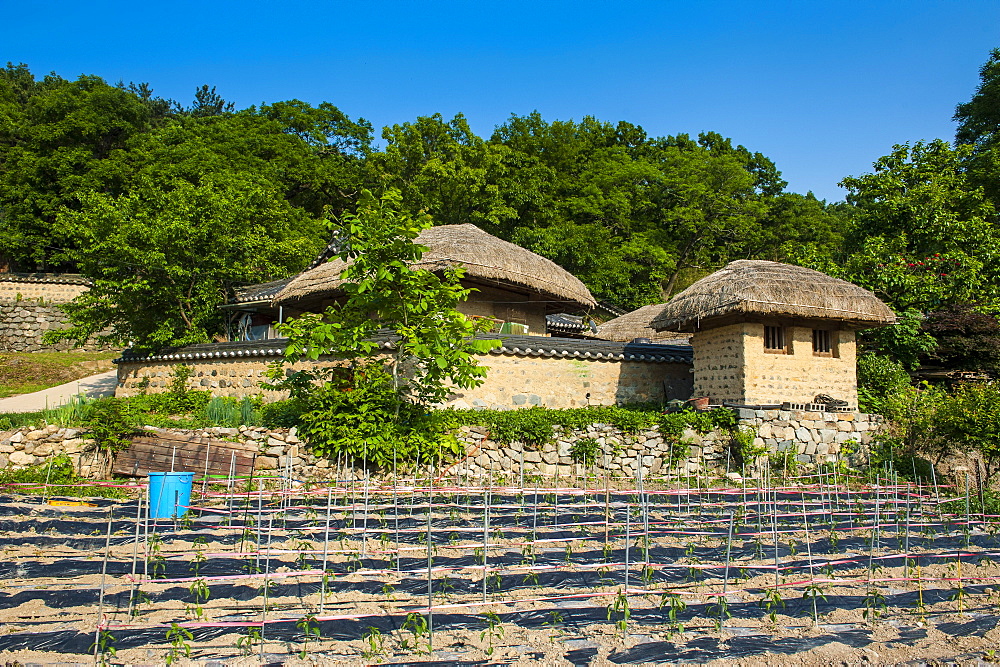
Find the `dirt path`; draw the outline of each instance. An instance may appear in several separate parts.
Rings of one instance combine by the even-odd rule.
[[[117,384],[117,369],[91,376],[36,392],[0,399],[0,413],[11,413],[34,412],[59,406],[67,402],[75,395],[82,394],[90,398],[113,395]]]

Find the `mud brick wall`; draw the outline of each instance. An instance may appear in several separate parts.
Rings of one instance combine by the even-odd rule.
[[[745,380],[744,341],[744,331],[742,323],[696,332],[691,339],[694,355],[693,373],[694,377],[693,392],[696,397],[709,397],[713,403],[719,404],[726,402],[742,403]]]
[[[529,407],[536,405],[558,408],[643,402],[657,402],[674,398],[687,399],[690,395],[691,371],[687,364],[589,359],[585,360],[492,354],[481,357],[480,363],[489,368],[486,380],[479,388],[457,391],[445,405],[458,408],[482,407],[498,409]],[[280,400],[285,394],[260,388],[268,365],[279,358],[278,353],[253,357],[241,356],[202,359],[120,360],[117,397],[139,394],[148,378],[147,392],[165,392],[177,367],[182,364],[191,367],[193,374],[188,381],[188,388],[211,391],[213,395],[238,397],[262,394],[266,400]],[[304,369],[319,363],[330,366],[338,361],[322,357],[318,362],[301,362],[289,367],[289,371]]]
[[[857,405],[855,332],[830,330],[834,356],[818,356],[813,352],[811,327],[785,326],[785,335],[788,348],[786,355],[764,352],[764,323],[745,323],[743,337],[746,381],[742,403],[749,404],[811,403],[817,394],[826,394],[845,401],[853,408]]]
[[[846,330],[830,330],[833,352],[829,357],[814,354],[812,346],[812,327],[784,326],[788,353],[767,352],[764,348],[764,323],[746,322],[699,331],[692,338],[694,357],[694,393],[698,396],[708,396],[713,404],[731,403],[757,405],[792,403],[812,403],[816,394],[826,394],[845,401],[853,408],[857,405],[855,332]]]

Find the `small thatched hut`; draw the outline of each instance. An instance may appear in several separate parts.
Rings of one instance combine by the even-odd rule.
[[[652,320],[659,315],[666,305],[661,303],[645,306],[598,325],[595,337],[604,340],[624,342],[630,342],[639,339],[646,339],[658,343],[685,343],[689,337],[685,334],[673,331],[658,331],[652,327]]]
[[[465,269],[462,284],[476,290],[458,309],[464,313],[525,327],[524,333],[545,333],[545,314],[567,310],[588,310],[595,306],[595,300],[585,285],[573,275],[550,260],[491,235],[472,224],[434,226],[423,231],[415,241],[428,249],[414,267],[439,271],[456,265]],[[332,259],[294,277],[274,298],[274,304],[283,307],[286,318],[307,311],[319,312],[341,297],[341,274],[348,264],[338,259]]]
[[[813,403],[817,395],[825,395],[857,406],[855,331],[895,323],[895,314],[870,291],[811,269],[768,261],[740,260],[697,282],[674,297],[651,322],[653,329],[693,332],[695,395],[707,396],[714,402],[749,404]]]

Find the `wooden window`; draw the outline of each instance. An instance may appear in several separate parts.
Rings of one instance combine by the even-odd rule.
[[[764,326],[764,346],[765,352],[776,353],[787,353],[787,348],[784,328],[776,326]]]
[[[812,330],[812,337],[813,354],[817,356],[833,356],[833,348],[831,340],[831,332],[827,330]]]

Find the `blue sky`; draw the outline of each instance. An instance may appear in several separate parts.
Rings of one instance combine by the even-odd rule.
[[[641,124],[652,135],[716,131],[774,160],[793,190],[836,201],[845,193],[835,185],[843,176],[863,173],[895,143],[952,136],[954,105],[971,97],[990,48],[1000,47],[1000,3],[995,0],[908,1],[682,2],[493,1],[443,2],[232,2],[221,0],[152,3],[89,1],[33,3],[3,0],[0,27],[0,61],[26,62],[37,75],[53,70],[66,77],[93,73],[112,81],[148,81],[160,95],[189,102],[197,85],[208,83],[239,106],[293,98],[332,102],[353,117],[363,116],[378,127],[437,112],[449,117],[462,111],[479,134],[487,135],[510,114],[539,110],[547,120],[585,117]]]

